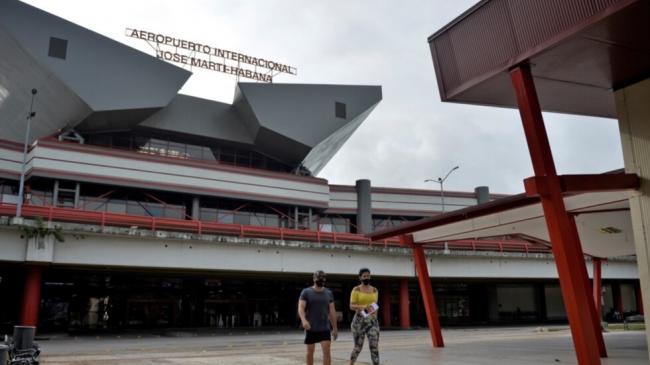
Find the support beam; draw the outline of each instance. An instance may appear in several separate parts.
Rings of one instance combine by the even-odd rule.
[[[420,245],[413,245],[413,236],[409,235],[406,239],[413,247],[414,260],[422,297],[424,305],[429,329],[432,341],[433,347],[444,347],[444,343],[441,330],[437,308],[429,274],[423,247]]]
[[[41,278],[42,268],[39,266],[29,266],[27,270],[23,295],[21,318],[20,323],[25,326],[36,326],[38,322],[38,318],[40,306],[41,286]]]
[[[601,365],[598,336],[603,334],[594,328],[595,307],[588,281],[587,272],[575,222],[567,213],[563,200],[560,180],[556,171],[531,71],[529,65],[521,65],[511,69],[511,77],[533,166],[535,176],[544,177],[543,186],[538,188],[555,260],[564,301],[571,329],[578,365]]]
[[[597,342],[598,349],[601,357],[607,357],[607,352],[602,332],[602,265],[602,259],[595,257],[592,259],[593,269],[593,280],[592,291],[594,303],[593,322],[594,331],[596,332]],[[575,216],[571,216],[571,220],[575,225]]]
[[[191,216],[192,220],[200,220],[200,197],[198,196],[193,196],[192,199]]]
[[[409,300],[408,279],[403,277],[400,281],[399,299],[399,303],[400,313],[399,311],[400,327],[403,329],[410,329],[410,319]]]
[[[595,174],[573,175],[564,175],[558,176],[560,184],[560,188],[563,193],[580,193],[597,191],[598,192],[606,191],[629,190],[637,190],[640,185],[640,179],[636,174],[616,173],[610,174]],[[524,185],[527,196],[534,196],[549,193],[543,190],[548,183],[549,176],[534,176],[524,179]]]
[[[384,327],[391,327],[391,310],[390,281],[386,281],[383,286],[383,288],[380,292],[381,298],[381,305],[380,310],[382,317],[382,323]]]
[[[596,313],[600,322],[602,319],[602,259],[595,257],[592,259],[593,273],[593,295],[596,308]]]

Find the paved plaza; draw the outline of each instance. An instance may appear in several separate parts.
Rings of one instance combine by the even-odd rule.
[[[304,347],[301,333],[297,331],[259,332],[252,333],[218,333],[196,334],[188,332],[169,333],[165,335],[120,335],[75,337],[55,336],[40,342],[43,352],[42,365],[108,365],[115,364],[148,365],[152,364],[215,365],[294,365],[303,364]],[[551,332],[532,327],[513,328],[452,329],[443,331],[446,342],[445,349],[435,349],[431,347],[428,331],[422,330],[400,331],[384,331],[381,335],[380,350],[383,364],[417,365],[422,364],[470,365],[495,364],[577,364],[569,331],[564,328],[551,328]],[[644,331],[617,331],[604,334],[611,358],[602,360],[605,365],[622,364],[636,365],[649,364]],[[345,365],[352,346],[350,333],[345,331],[333,345],[333,365]],[[369,351],[365,348],[357,364],[370,364]],[[316,363],[320,365],[320,356],[317,352]]]

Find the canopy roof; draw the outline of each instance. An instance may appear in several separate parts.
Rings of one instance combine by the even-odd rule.
[[[438,242],[501,236],[519,236],[534,242],[550,244],[540,199],[520,194],[413,222],[394,228],[376,232],[369,236],[375,240],[403,234],[413,234],[415,243],[425,245]],[[592,192],[565,196],[564,200],[568,212],[575,216],[578,231],[584,252],[595,257],[611,257],[635,254],[633,236],[628,199],[630,191]]]
[[[554,1],[522,0],[483,0],[429,38],[441,99],[445,101],[516,108],[515,98],[508,71],[512,67],[524,61],[530,62],[542,110],[603,117],[616,117],[613,90],[647,78],[650,72],[650,24],[647,20],[650,14],[650,2],[639,0],[576,0]]]

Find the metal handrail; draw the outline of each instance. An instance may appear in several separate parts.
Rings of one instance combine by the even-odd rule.
[[[215,234],[248,238],[274,239],[339,244],[357,244],[401,247],[399,240],[395,238],[372,242],[366,236],[359,234],[290,229],[285,228],[222,223],[207,221],[145,216],[66,208],[26,204],[23,208],[23,216],[29,218],[42,217],[49,222],[56,221],[65,222],[95,224],[105,227],[134,227],[153,230],[164,230],[204,234]],[[518,252],[525,253],[550,253],[550,248],[543,245],[517,240],[484,240],[469,239],[446,242],[447,248],[452,250],[477,251]],[[15,213],[15,204],[0,202],[0,215],[11,216]],[[445,242],[434,242],[425,244],[425,248],[432,249],[445,249]]]

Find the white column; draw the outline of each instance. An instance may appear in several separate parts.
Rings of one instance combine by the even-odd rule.
[[[638,174],[641,180],[641,185],[639,191],[632,194],[630,198],[630,207],[639,274],[644,307],[644,313],[650,313],[650,182],[650,78],[629,86],[615,92],[617,110],[626,172]],[[646,339],[650,349],[650,326],[646,326]]]

